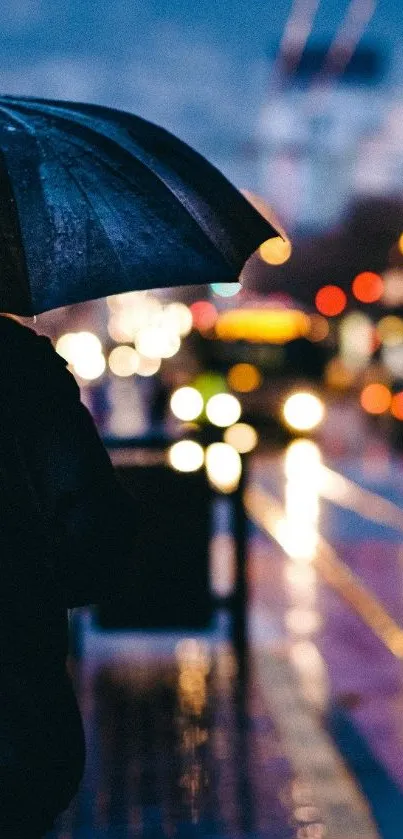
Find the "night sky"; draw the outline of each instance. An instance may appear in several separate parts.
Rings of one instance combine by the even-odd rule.
[[[290,1],[263,2],[255,0],[121,0],[12,0],[2,5],[0,28],[0,87],[3,92],[97,102],[133,111],[172,130],[218,163],[228,158],[235,159],[243,142],[253,135],[259,108],[265,97],[269,79],[269,66],[267,55],[276,51],[291,9]],[[377,8],[365,35],[389,53],[396,51],[403,33],[403,3],[399,0],[378,0]],[[344,15],[350,0],[321,0],[311,35],[313,39],[330,39]]]

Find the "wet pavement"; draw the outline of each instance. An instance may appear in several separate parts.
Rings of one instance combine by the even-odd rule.
[[[375,457],[324,458],[316,447],[293,447],[287,453],[258,458],[251,469],[247,499],[251,519],[249,546],[249,667],[246,681],[241,679],[224,612],[211,632],[188,634],[109,633],[97,631],[88,612],[80,613],[84,655],[75,665],[77,689],[85,723],[88,754],[86,772],[79,794],[47,839],[77,839],[83,837],[181,837],[248,839],[355,839],[396,838],[401,836],[399,796],[403,789],[403,591],[402,546],[403,466],[399,459],[381,449]],[[229,534],[217,531],[214,563],[217,589],[231,585]],[[395,816],[384,821],[377,799],[381,791],[394,802]],[[372,783],[381,771],[383,785]]]

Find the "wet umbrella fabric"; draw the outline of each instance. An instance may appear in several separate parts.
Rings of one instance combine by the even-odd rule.
[[[65,305],[132,290],[236,281],[247,258],[263,241],[279,234],[219,172],[194,150],[163,129],[133,115],[95,105],[0,96],[0,310],[28,316]]]

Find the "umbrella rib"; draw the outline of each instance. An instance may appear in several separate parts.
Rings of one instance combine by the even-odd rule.
[[[77,188],[83,195],[90,206],[100,225],[107,238],[108,242],[112,249],[124,275],[127,276],[127,272],[121,257],[117,248],[116,248],[113,240],[106,231],[104,223],[90,195],[71,169],[67,165],[63,160],[60,154],[56,152],[56,156],[58,161],[68,174],[68,175],[74,182]],[[104,195],[104,202],[106,203]]]
[[[134,140],[130,138],[132,143],[141,154],[141,158],[135,156],[126,146],[122,146],[119,142],[112,137],[107,136],[93,127],[88,125],[80,120],[81,114],[75,110],[66,108],[66,116],[61,109],[49,106],[48,110],[51,111],[55,118],[61,122],[68,121],[74,125],[74,118],[81,129],[105,143],[105,140],[120,152],[124,151],[131,160],[134,160],[148,171],[152,173],[172,196],[181,204],[203,233],[211,245],[219,251],[224,261],[232,268],[233,264],[221,247],[218,242],[214,241],[209,234],[207,226],[203,218],[199,217],[185,195],[183,200],[174,189],[159,172],[151,168],[143,158],[145,154],[151,158],[151,155],[145,150]],[[30,102],[26,105],[24,101],[23,106],[26,110],[30,109],[35,112],[41,113],[40,108],[35,102]],[[94,150],[92,147],[89,153],[94,157]],[[109,166],[113,171],[117,171],[113,166]],[[21,102],[16,105],[21,109]],[[102,159],[103,166],[107,162]],[[118,170],[120,175],[122,176],[122,171]],[[72,141],[71,134],[68,140]]]
[[[23,116],[18,116],[3,105],[0,105],[0,111],[6,115],[10,120],[20,125],[32,136],[38,136],[36,131]]]
[[[67,171],[69,175],[90,205],[92,210],[104,232],[119,264],[123,274],[127,275],[125,268],[120,255],[112,240],[108,235],[102,220],[99,215],[99,213],[86,190],[80,183],[70,168],[67,167],[60,154],[54,151],[55,155],[60,165]],[[9,116],[17,123],[23,126],[31,136],[35,136],[38,146],[43,148],[42,146],[40,132],[36,131],[24,118],[16,115],[3,106],[0,106],[1,111]]]

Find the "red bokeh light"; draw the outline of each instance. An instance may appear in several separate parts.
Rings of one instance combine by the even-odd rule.
[[[361,273],[356,276],[352,284],[352,291],[357,300],[364,303],[373,303],[380,299],[384,290],[384,283],[381,276],[372,272],[367,271]]]
[[[345,293],[339,286],[333,285],[326,285],[317,292],[315,299],[315,303],[316,307],[321,314],[328,317],[337,316],[345,309],[347,302],[347,298]]]
[[[201,300],[190,305],[190,310],[192,315],[194,327],[202,332],[208,331],[214,327],[218,316],[217,310],[213,304],[205,300]]]

